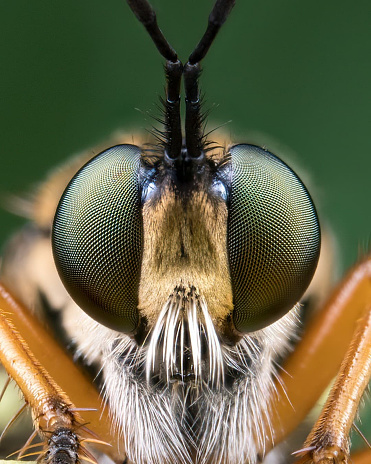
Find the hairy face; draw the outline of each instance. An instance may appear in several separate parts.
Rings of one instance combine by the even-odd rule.
[[[186,301],[171,298],[163,307],[163,312],[146,344],[139,346],[129,337],[101,326],[79,311],[79,323],[74,325],[73,339],[78,348],[78,352],[90,362],[98,364],[102,370],[104,394],[114,419],[114,428],[119,430],[128,459],[135,463],[209,463],[258,463],[258,450],[264,448],[265,437],[270,435],[269,422],[271,403],[275,394],[273,383],[276,372],[275,360],[286,352],[289,338],[295,330],[295,313],[291,312],[279,321],[264,329],[244,337],[233,347],[221,343],[210,320],[206,319],[207,307],[202,301],[200,311],[195,309],[196,299],[191,297]],[[183,367],[177,361],[177,352],[182,342],[189,358],[188,374],[182,376],[177,370]],[[198,349],[206,351],[206,356],[198,357]],[[193,320],[187,324],[185,318],[188,313]],[[70,311],[76,311],[71,303]]]

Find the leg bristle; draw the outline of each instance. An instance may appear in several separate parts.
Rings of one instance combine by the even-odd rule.
[[[11,419],[7,424],[4,429],[0,436],[0,442],[5,434],[14,423],[17,419],[22,413],[26,408],[28,405],[26,402]]]
[[[2,399],[8,386],[9,386],[11,379],[9,376],[8,377],[0,394],[0,403]]]

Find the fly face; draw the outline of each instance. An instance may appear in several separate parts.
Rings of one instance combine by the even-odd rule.
[[[291,169],[271,153],[253,145],[236,145],[225,150],[218,147],[207,152],[203,145],[200,155],[188,165],[188,174],[183,164],[187,158],[187,150],[183,141],[180,160],[170,160],[165,148],[157,154],[131,145],[120,145],[107,150],[91,160],[73,178],[62,196],[54,221],[52,241],[57,268],[64,285],[78,305],[101,324],[79,314],[79,323],[68,329],[79,350],[91,361],[102,365],[106,395],[116,421],[121,428],[128,456],[133,462],[168,462],[172,455],[183,456],[185,461],[207,462],[216,459],[237,461],[241,455],[253,463],[267,433],[257,415],[267,416],[272,397],[275,359],[286,351],[289,338],[294,333],[295,311],[291,311],[309,283],[317,263],[319,247],[319,228],[314,208],[306,189]],[[160,445],[155,448],[147,448],[149,441]]]
[[[61,319],[70,339],[75,343],[77,353],[102,371],[104,392],[128,458],[135,463],[190,462],[256,462],[268,431],[276,360],[286,354],[290,338],[296,334],[296,305],[312,278],[319,254],[319,229],[315,210],[305,187],[293,171],[271,152],[251,144],[232,145],[203,134],[198,85],[199,65],[212,41],[208,33],[184,66],[154,26],[149,31],[161,54],[166,58],[167,90],[165,105],[165,126],[160,143],[149,145],[124,143],[104,151],[85,164],[71,180],[60,201],[54,221],[52,240],[54,256],[60,277],[76,306],[62,290]],[[226,18],[234,2],[218,2],[213,11],[212,35]],[[131,6],[144,24],[153,15],[147,2],[132,2]],[[182,131],[179,94],[182,79],[185,85],[186,120]],[[45,289],[46,296],[53,299],[54,290]]]
[[[267,432],[258,425],[255,442],[244,438],[253,436],[254,419],[259,414],[267,415],[273,388],[275,349],[282,355],[294,322],[293,308],[308,286],[317,265],[320,243],[319,225],[313,204],[303,184],[293,171],[273,154],[257,146],[245,144],[221,147],[209,140],[202,131],[202,118],[198,81],[201,61],[233,6],[233,1],[217,2],[210,15],[207,31],[184,66],[158,29],[154,13],[148,2],[133,2],[129,4],[166,60],[166,98],[164,102],[164,130],[155,146],[118,145],[103,152],[84,165],[69,183],[59,203],[53,224],[52,247],[60,278],[77,305],[99,323],[84,322],[95,335],[102,324],[107,327],[105,345],[95,342],[87,346],[78,329],[70,334],[90,361],[97,361],[93,348],[98,352],[102,366],[106,393],[116,420],[122,430],[129,459],[137,463],[170,461],[173,455],[184,456],[184,461],[207,462],[211,460],[254,460]],[[180,87],[183,79],[185,90],[185,123],[183,132],[180,116]],[[158,443],[156,449],[146,447],[144,443]]]

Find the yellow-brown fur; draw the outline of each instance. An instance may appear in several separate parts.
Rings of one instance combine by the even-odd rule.
[[[209,311],[215,325],[219,328],[233,308],[232,291],[229,272],[226,242],[227,216],[227,209],[224,203],[215,204],[204,191],[194,191],[186,201],[181,201],[171,185],[167,185],[163,194],[159,200],[151,200],[145,204],[143,209],[144,247],[139,294],[139,308],[141,315],[147,317],[150,325],[154,324],[164,304],[177,287],[195,287],[197,293],[207,301]]]

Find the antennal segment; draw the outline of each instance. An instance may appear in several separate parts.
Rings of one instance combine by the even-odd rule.
[[[217,0],[209,16],[207,30],[198,44],[190,56],[188,60],[189,64],[195,64],[200,62],[204,58],[221,27],[223,25],[230,13],[230,12],[235,4],[235,0]]]
[[[154,10],[147,0],[127,0],[127,2],[133,12],[137,18],[143,25],[146,29],[160,53],[166,60],[174,62],[178,60],[177,54],[168,42],[164,36],[158,25],[155,11]]]
[[[167,85],[166,86],[165,119],[166,142],[165,146],[167,156],[173,160],[178,158],[181,154],[182,142],[182,137],[180,113],[180,88],[183,71],[183,65],[178,59],[177,54],[165,38],[157,23],[156,14],[152,7],[147,0],[127,0],[128,4],[139,21],[143,24],[153,41],[161,55],[167,60],[165,68]]]
[[[235,4],[235,0],[217,0],[209,16],[207,29],[200,41],[192,53],[184,67],[184,77],[186,100],[186,113],[185,134],[188,156],[193,159],[202,158],[202,121],[200,97],[198,82],[201,71],[200,61],[204,58],[207,53],[219,30],[226,20],[230,12]]]

